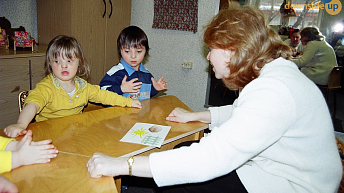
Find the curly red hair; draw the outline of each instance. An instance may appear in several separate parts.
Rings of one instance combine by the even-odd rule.
[[[270,28],[263,13],[256,6],[245,6],[241,7],[239,4],[231,3],[228,8],[219,12],[206,27],[204,35],[204,41],[209,47],[214,48],[235,51],[228,66],[230,70],[230,74],[228,78],[223,78],[223,81],[228,88],[232,90],[237,90],[243,88],[250,82],[259,76],[259,73],[262,67],[266,64],[277,58],[282,57],[286,59],[290,59],[291,53],[289,46],[285,45],[277,33]]]

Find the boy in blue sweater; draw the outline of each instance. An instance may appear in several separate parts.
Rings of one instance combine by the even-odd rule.
[[[150,98],[159,93],[158,92],[163,90],[167,90],[166,86],[167,84],[165,81],[163,75],[157,82],[153,77],[149,71],[143,66],[142,62],[145,56],[147,56],[149,50],[148,39],[144,31],[138,27],[134,26],[130,26],[122,30],[117,40],[117,48],[119,53],[121,57],[120,63],[112,67],[106,74],[101,81],[100,84],[101,89],[108,90],[132,99],[145,100]]]

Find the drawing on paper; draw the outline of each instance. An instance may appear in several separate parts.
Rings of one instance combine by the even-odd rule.
[[[141,139],[143,135],[144,136],[146,133],[147,135],[146,128],[145,130],[142,126],[140,129],[134,130],[130,130],[133,135],[136,136],[140,136]]]
[[[142,144],[154,146],[159,145],[160,141],[161,143],[161,138],[157,136],[156,137],[152,136],[146,136],[143,141]]]
[[[150,133],[151,132],[158,132],[162,130],[163,129],[159,126],[155,125],[149,128]]]
[[[140,144],[158,147],[161,147],[161,145],[165,139],[171,127],[169,126],[165,126],[152,124],[144,123],[136,123],[126,134],[120,141]]]

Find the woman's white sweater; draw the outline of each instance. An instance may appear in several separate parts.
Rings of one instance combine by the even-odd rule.
[[[237,170],[238,175],[248,192],[265,193],[289,193],[293,192],[328,193],[333,193],[337,191],[342,175],[342,167],[334,135],[334,130],[328,108],[323,96],[315,84],[300,72],[295,64],[282,58],[279,58],[265,65],[261,71],[259,77],[247,85],[241,92],[237,100],[231,105],[220,107],[210,108],[211,116],[211,134],[201,139],[200,143],[193,144],[189,147],[184,147],[177,149],[150,154],[150,165],[153,177],[158,186],[163,186],[188,183],[203,182],[227,174],[233,170]]]

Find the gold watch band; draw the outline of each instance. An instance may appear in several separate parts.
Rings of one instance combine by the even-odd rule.
[[[129,176],[132,176],[132,166],[134,162],[134,159],[132,155],[127,161],[128,162],[129,170]]]

